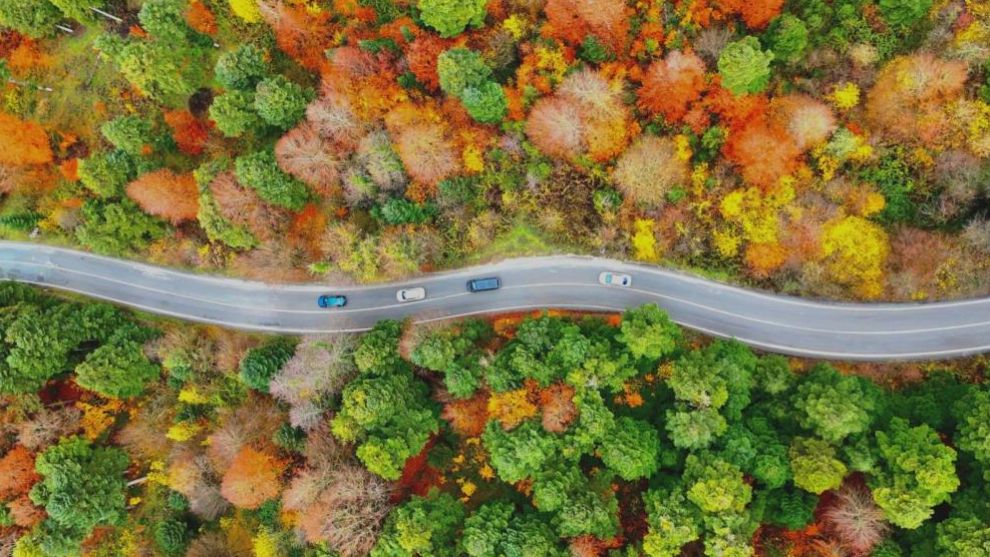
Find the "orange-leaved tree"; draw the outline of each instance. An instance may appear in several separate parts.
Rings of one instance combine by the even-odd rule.
[[[933,144],[945,139],[953,124],[945,112],[948,104],[961,97],[968,75],[967,65],[961,61],[940,59],[929,53],[921,53],[896,58],[880,71],[873,87],[868,94],[865,107],[868,121],[896,140]]]
[[[254,509],[259,507],[266,501],[279,495],[281,488],[281,476],[285,466],[283,462],[272,456],[245,445],[238,452],[224,475],[221,486],[221,493],[226,499],[239,508]]]
[[[626,3],[621,0],[548,0],[545,7],[548,28],[544,31],[551,36],[559,39],[573,46],[581,45],[590,35],[615,54],[622,55],[628,42],[629,18],[626,13]]]
[[[680,122],[687,112],[689,104],[699,99],[706,86],[705,73],[706,69],[703,60],[692,52],[672,51],[663,58],[652,63],[644,75],[642,85],[638,92],[638,105],[653,115],[661,115],[672,123]]]
[[[785,0],[716,0],[716,4],[722,13],[739,15],[748,28],[755,30],[763,29],[775,18],[779,15]]]
[[[25,121],[4,112],[0,112],[0,164],[16,166],[47,164],[53,160],[53,154],[47,133],[39,124],[29,121]]]
[[[33,484],[41,478],[35,471],[34,455],[22,445],[16,445],[0,459],[0,500],[7,500],[26,494]]]
[[[146,212],[152,215],[157,216],[176,224],[196,218],[198,209],[198,187],[194,178],[191,174],[177,174],[167,169],[163,169],[144,174],[129,184],[126,189],[127,195],[133,200]]]

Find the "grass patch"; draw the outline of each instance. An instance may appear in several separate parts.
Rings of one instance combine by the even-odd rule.
[[[514,257],[552,254],[567,251],[564,246],[554,243],[545,233],[526,221],[518,221],[508,229],[496,237],[492,243],[484,248],[467,256],[461,264],[473,264],[493,260]]]

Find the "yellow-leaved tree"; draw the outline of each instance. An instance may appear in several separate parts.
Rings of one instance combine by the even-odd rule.
[[[884,268],[889,252],[889,244],[886,232],[878,225],[864,218],[855,216],[838,217],[826,223],[822,238],[821,253],[825,260],[827,269],[834,281],[852,287],[857,294],[865,298],[876,298],[883,292]]]
[[[261,21],[261,14],[258,8],[257,0],[228,0],[233,13],[245,21],[251,23],[256,23]]]

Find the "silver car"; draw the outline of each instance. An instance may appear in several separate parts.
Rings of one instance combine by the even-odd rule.
[[[405,302],[422,300],[426,298],[426,289],[421,287],[412,288],[399,290],[396,294],[397,301],[401,302]]]

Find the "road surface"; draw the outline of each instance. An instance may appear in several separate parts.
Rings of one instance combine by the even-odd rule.
[[[432,274],[399,283],[372,286],[278,285],[188,273],[66,249],[26,243],[0,242],[0,277],[78,293],[162,315],[247,330],[297,334],[363,331],[382,319],[411,318],[418,323],[475,315],[544,308],[616,311],[648,303],[660,304],[678,323],[711,336],[735,338],[758,349],[805,357],[864,361],[942,359],[990,351],[990,298],[925,304],[847,304],[820,302],[747,290],[665,269],[591,257],[559,256],[521,258],[445,273]],[[503,288],[493,292],[468,293],[467,279],[499,275]],[[600,286],[598,274],[604,269],[632,275],[632,288]],[[403,303],[396,302],[396,289],[422,285],[428,293],[426,300]],[[325,293],[347,295],[347,307],[330,310],[317,308],[316,297]]]

